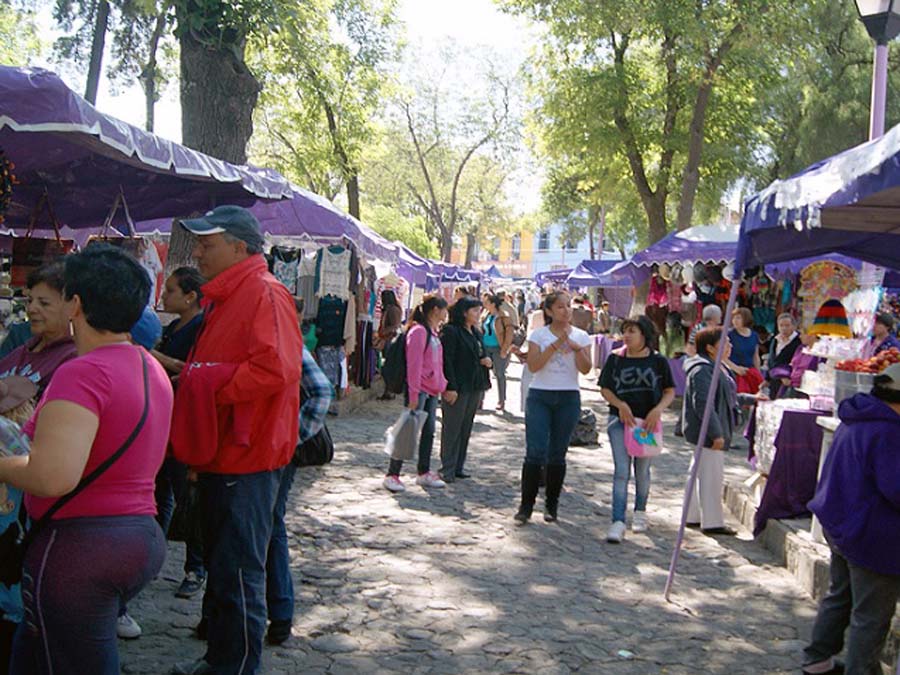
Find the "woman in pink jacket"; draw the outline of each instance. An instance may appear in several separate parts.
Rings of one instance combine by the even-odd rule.
[[[427,295],[413,313],[406,331],[406,369],[407,383],[406,402],[409,409],[427,412],[420,440],[416,484],[425,487],[443,488],[445,484],[436,472],[431,471],[430,466],[436,423],[436,411],[440,395],[444,392],[447,384],[443,371],[443,350],[438,336],[440,327],[447,317],[447,301],[436,295]],[[383,486],[394,493],[406,490],[399,477],[403,461],[391,459]]]

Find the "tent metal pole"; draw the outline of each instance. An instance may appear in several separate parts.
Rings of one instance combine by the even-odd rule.
[[[692,466],[684,497],[681,521],[670,565],[664,592],[665,601],[669,601],[676,570],[684,537],[688,510],[693,494],[698,472],[700,457],[707,434],[710,418],[713,413],[716,393],[719,381],[719,375],[724,356],[725,345],[727,338],[727,323],[735,306],[739,287],[740,270],[735,269],[734,277],[725,313],[723,317],[722,338],[719,342],[714,367],[714,376],[711,382],[704,410],[698,441],[695,447]]]

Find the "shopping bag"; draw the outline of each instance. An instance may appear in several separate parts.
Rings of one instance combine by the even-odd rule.
[[[628,455],[634,457],[651,457],[661,454],[663,447],[662,424],[661,419],[653,430],[644,429],[644,420],[636,417],[634,425],[625,424],[625,444]]]
[[[417,455],[420,436],[427,414],[420,411],[404,410],[394,425],[386,431],[384,451],[392,459],[405,461],[415,459]]]

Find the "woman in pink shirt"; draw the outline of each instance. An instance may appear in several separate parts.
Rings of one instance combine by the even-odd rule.
[[[446,388],[447,383],[443,370],[443,349],[438,335],[440,327],[447,317],[447,301],[436,295],[428,295],[415,310],[406,331],[406,366],[407,388],[405,400],[409,409],[427,412],[420,440],[416,484],[425,487],[443,488],[445,484],[438,474],[430,470],[430,465],[436,425],[436,411],[439,398]],[[406,490],[399,477],[403,461],[391,459],[383,486],[394,493]]]
[[[79,357],[59,366],[34,415],[23,429],[31,444],[30,454],[0,458],[0,481],[22,488],[32,525],[23,571],[24,620],[15,636],[11,674],[82,674],[112,675],[120,673],[115,631],[120,607],[139,592],[160,570],[166,549],[163,535],[155,519],[154,480],[165,454],[173,401],[172,389],[165,371],[146,351],[129,343],[129,332],[149,300],[150,280],[143,268],[125,252],[100,244],[65,259],[65,299]]]

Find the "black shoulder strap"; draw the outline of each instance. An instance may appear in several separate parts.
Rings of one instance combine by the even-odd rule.
[[[142,414],[134,429],[121,446],[112,455],[99,465],[88,475],[83,477],[72,491],[58,499],[33,525],[28,534],[32,538],[35,532],[105,472],[117,461],[134,442],[146,423],[149,411],[149,386],[148,365],[143,351],[138,349],[142,364],[144,403]]]

